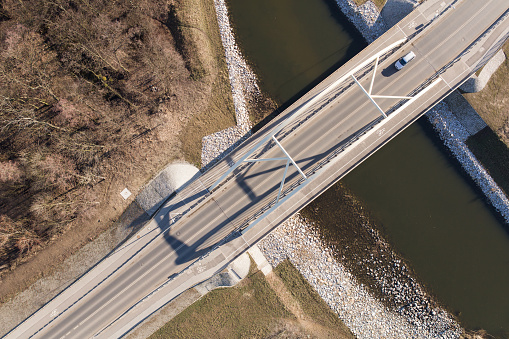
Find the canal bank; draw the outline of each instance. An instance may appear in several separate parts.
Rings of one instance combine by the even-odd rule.
[[[292,239],[297,241],[302,238],[291,237],[279,245],[275,244],[272,240],[281,238],[277,236],[268,238],[261,245],[269,259],[275,264],[274,256],[289,257],[294,265],[301,268],[305,267],[315,272],[328,272],[325,276],[329,279],[329,283],[337,288],[324,288],[324,276],[319,279],[310,275],[310,271],[299,270],[307,279],[358,337],[367,338],[391,337],[398,338],[419,337],[423,338],[442,333],[442,337],[448,337],[453,338],[459,335],[460,329],[450,316],[439,307],[428,304],[423,308],[424,302],[416,301],[415,296],[410,296],[399,293],[394,288],[390,287],[394,295],[399,295],[401,300],[406,301],[407,306],[399,312],[386,307],[373,297],[369,291],[369,287],[358,283],[356,278],[350,274],[348,269],[332,254],[327,260],[329,267],[324,269],[324,264],[320,258],[315,256],[306,256],[306,265],[299,264],[300,253],[291,255]],[[315,74],[308,74],[309,78],[305,81],[301,82],[301,86],[305,88],[309,83],[323,75],[325,70],[338,67],[331,67],[328,58],[323,58],[323,54],[316,53],[317,57],[311,67],[303,63],[295,62],[294,67],[303,67],[297,76],[289,72],[277,73],[278,67],[273,68],[269,75],[276,75],[271,83],[280,83],[282,90],[277,98],[283,98],[288,99],[296,95],[283,95],[290,91],[283,85],[293,81],[302,80],[304,74],[314,68]],[[312,238],[316,241],[314,254],[324,253],[330,250],[325,242],[321,241],[319,236],[311,237],[312,230],[298,218],[279,227],[278,230],[284,233],[290,228],[301,230],[297,232],[306,238]],[[312,12],[322,14],[315,16],[322,22],[328,11],[332,10],[338,13],[334,3],[328,1],[322,9],[313,8],[304,10],[293,7],[292,11],[293,15],[300,13],[304,19]],[[316,31],[302,39],[299,35],[300,41],[294,45],[305,50],[317,50],[308,46],[302,46],[302,40],[316,46]],[[337,24],[346,18],[334,16],[327,22],[332,26],[326,26],[325,33],[329,32],[333,29],[338,30]],[[270,44],[270,29],[265,37],[257,40]],[[273,6],[269,11],[277,17],[281,14]],[[350,36],[340,27],[339,32],[346,35],[346,41],[352,41]],[[340,45],[331,47],[340,51],[348,50]],[[351,30],[353,36],[359,36],[355,30]],[[257,25],[253,25],[258,32],[262,29]],[[286,7],[279,7],[279,11],[284,12]],[[252,8],[246,13],[251,13],[257,9]],[[321,43],[328,39],[324,36]],[[312,265],[312,258],[317,259],[313,261],[316,265]],[[341,59],[334,62],[341,64]],[[343,293],[337,294],[339,288]],[[350,57],[358,53],[354,51]],[[243,18],[240,22],[247,23]],[[343,62],[349,59],[345,58]]]
[[[283,21],[288,20],[284,15],[289,15],[293,16],[295,21],[299,25],[304,25],[304,22],[313,22],[308,18],[312,17],[313,10],[308,10],[304,11],[306,14],[311,13],[303,18],[308,20],[295,20],[300,10],[298,5],[293,4],[290,11],[284,9],[279,13],[272,3],[263,10],[259,9],[264,7],[259,5],[258,9],[252,8],[246,11],[252,19],[250,21],[256,21],[252,27],[255,27],[246,31],[242,26],[250,22],[248,18],[243,18],[240,14],[241,19],[235,20],[236,16],[235,12],[238,11],[242,12],[242,9],[236,8],[235,0],[229,3],[232,13],[233,25],[236,29],[236,35],[240,36],[242,50],[247,52],[250,62],[255,68],[258,71],[256,72],[260,77],[262,85],[262,89],[266,89],[263,84],[269,82],[276,85],[278,80],[279,82],[280,86],[275,86],[276,94],[271,93],[271,96],[275,98],[280,104],[285,102],[285,100],[292,100],[291,90],[288,90],[289,84],[294,85],[294,82],[298,82],[299,78],[304,78],[304,74],[311,69],[320,69],[320,62],[316,62],[313,64],[306,64],[306,62],[301,60],[292,61],[292,55],[301,55],[300,51],[295,52],[291,52],[292,47],[287,45],[282,48],[290,51],[282,60],[277,66],[268,66],[273,68],[267,74],[260,71],[260,67],[265,63],[262,59],[258,59],[254,54],[258,53],[264,55],[269,55],[275,58],[278,51],[278,43],[272,42],[273,46],[270,45],[272,36],[285,34],[284,32],[277,28],[277,22],[281,20]],[[299,36],[299,45],[308,47],[307,51],[311,50],[316,54],[320,55],[316,46],[309,48],[308,41],[317,40],[321,42],[326,39],[325,37],[330,39],[331,35],[331,30],[326,30],[322,38],[316,38],[316,33],[314,33],[314,38],[303,37],[302,34],[306,34],[308,32],[317,32],[317,26],[320,26],[321,23],[327,15],[318,16],[320,19],[320,24],[314,23],[313,28],[308,30],[306,28],[302,28],[299,30],[294,30],[292,34],[286,35],[286,37],[290,36],[296,32],[302,33]],[[277,79],[279,69],[284,69],[287,68],[292,68],[298,71],[293,76],[282,76],[280,81]],[[266,32],[264,37],[252,38],[257,33],[264,30],[263,25],[269,25],[270,29],[267,29],[268,35]],[[311,76],[310,82],[326,73],[328,68],[322,68],[322,73],[317,73],[313,79]],[[253,44],[259,47],[251,48],[248,46],[250,39],[259,40]],[[322,62],[328,58],[324,57],[331,54],[321,54],[322,58]],[[267,77],[271,77],[276,80],[266,81]],[[330,4],[332,2],[325,2],[327,6],[331,9]],[[377,209],[368,204],[368,208],[375,210]],[[263,17],[260,19],[255,15],[257,13]],[[385,227],[385,221],[379,222]],[[471,183],[467,181],[466,186],[471,185]],[[282,65],[283,60],[288,65]],[[242,38],[243,33],[247,38]],[[458,285],[461,281],[454,282]],[[373,22],[381,22],[378,19]],[[458,313],[460,316],[465,312]],[[455,175],[463,176],[461,173]],[[268,50],[266,46],[271,46]],[[405,311],[403,307],[400,311]],[[489,209],[486,205],[484,208]],[[289,25],[287,21],[285,25]],[[436,173],[436,175],[440,175],[440,173]],[[435,289],[433,286],[433,290],[435,293]],[[418,302],[414,302],[414,304],[418,304]],[[310,83],[308,82],[304,87]],[[265,51],[263,49],[265,45]],[[270,53],[266,51],[270,50]],[[469,208],[467,206],[463,208]],[[455,309],[452,306],[451,309]],[[290,67],[285,67],[289,65]]]
[[[366,205],[381,227],[383,233],[395,251],[403,255],[427,289],[457,317],[465,328],[472,330],[484,329],[492,336],[499,338],[509,338],[509,294],[506,288],[509,284],[509,272],[507,265],[509,254],[509,202],[506,196],[466,145],[466,140],[485,125],[476,114],[470,117],[456,101],[449,98],[426,113],[427,120],[411,126],[400,136],[342,180]],[[485,53],[495,55],[496,48]],[[454,93],[449,97],[456,96],[463,100],[460,94]],[[385,13],[390,18],[395,19],[390,13]],[[402,0],[391,2],[401,4]],[[503,41],[494,45],[501,46]],[[392,26],[397,20],[386,26]],[[430,124],[435,131],[431,131]]]

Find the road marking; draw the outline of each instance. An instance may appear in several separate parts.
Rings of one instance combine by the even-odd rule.
[[[158,263],[150,268],[150,269],[140,276],[139,276],[127,286],[117,293],[111,298],[107,301],[98,307],[87,317],[78,324],[78,326],[82,324],[90,319],[112,302],[120,295],[124,293],[141,280],[148,275],[155,269],[156,269],[161,262],[165,262],[169,258],[174,255],[178,255],[177,253],[185,244],[183,243],[176,249],[162,258]],[[120,318],[115,318],[104,327],[97,333],[99,333],[110,326]],[[192,235],[188,241],[191,242],[201,234],[197,232]],[[185,269],[198,261],[195,261],[189,265],[184,268]],[[143,300],[147,295],[138,300],[138,302]],[[218,217],[211,221],[214,222]],[[137,254],[137,255],[141,255],[141,252]],[[66,336],[72,332],[71,330]],[[142,251],[146,250],[145,247]],[[157,240],[161,240],[161,238]]]
[[[58,311],[56,309],[52,311],[51,315],[53,315],[55,311],[56,312]],[[392,127],[391,129],[393,129]],[[385,130],[384,128],[383,130]],[[380,133],[379,135],[381,135]],[[442,80],[443,80],[443,79],[442,78]],[[445,83],[445,80],[444,81]],[[450,87],[450,86],[449,85],[449,87]],[[380,131],[379,130],[379,132],[380,132]]]
[[[450,34],[448,38],[443,40],[441,43],[437,44],[435,48],[434,48],[428,53],[424,55],[424,58],[429,59],[429,56],[433,54],[436,50],[440,48],[452,38],[456,36],[458,32],[459,32],[464,29],[464,27],[468,25],[473,20],[477,17],[476,16],[472,16],[467,20],[458,28],[451,34]],[[480,12],[484,10],[492,1],[489,1],[485,3],[483,7],[478,10]],[[437,27],[436,25],[435,28]]]

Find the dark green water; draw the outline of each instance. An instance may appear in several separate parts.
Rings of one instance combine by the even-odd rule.
[[[465,327],[472,329],[484,328],[491,334],[501,338],[509,337],[509,233],[492,208],[485,203],[482,196],[447,153],[425,121],[420,121],[414,124],[342,180],[367,206],[379,221],[394,248],[410,262],[418,275],[447,307],[456,312]],[[363,40],[336,8],[334,1],[314,0],[228,0],[229,8],[237,39],[261,80],[261,88],[282,105],[296,97],[332,69],[337,67],[356,54],[365,44]]]
[[[333,11],[335,5],[333,1],[311,0],[258,0],[254,1],[238,0],[228,1],[228,6],[237,41],[246,54],[249,62],[253,63],[261,86],[278,104],[283,104],[317,81],[328,71],[332,71],[355,55],[367,45],[361,37],[351,26],[346,26],[339,24],[347,20],[337,11]]]
[[[481,328],[498,337],[507,338],[509,334],[509,234],[495,213],[483,200],[479,192],[440,146],[426,123],[419,120],[348,175],[343,180],[366,204],[382,224],[391,244],[410,262],[420,277],[440,300],[457,314],[463,325],[471,329]]]

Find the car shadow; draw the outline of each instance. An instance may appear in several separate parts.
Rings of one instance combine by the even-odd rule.
[[[389,77],[399,71],[395,68],[394,64],[389,65],[389,66],[382,70],[381,74],[385,77]]]

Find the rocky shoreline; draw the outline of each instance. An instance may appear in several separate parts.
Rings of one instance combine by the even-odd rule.
[[[441,102],[428,112],[426,116],[433,126],[446,146],[460,163],[463,169],[467,172],[484,194],[487,199],[502,216],[507,224],[509,222],[509,200],[505,194],[470,150],[466,144],[466,140],[470,135],[466,129],[453,114],[449,106],[445,103]]]
[[[235,38],[229,20],[227,7],[224,0],[214,0],[218,23],[228,69],[233,101],[235,110],[237,125],[204,137],[202,140],[202,165],[204,170],[215,163],[232,150],[250,135],[252,126],[249,117],[247,105],[249,99],[260,95],[260,90],[258,86],[256,76],[251,70],[245,61],[235,41]]]
[[[461,328],[447,312],[438,306],[434,306],[420,285],[411,277],[404,263],[397,259],[393,260],[392,267],[382,265],[372,272],[382,287],[384,294],[392,294],[398,297],[398,304],[404,305],[397,310],[389,309],[369,293],[367,286],[358,283],[355,277],[336,259],[332,250],[326,246],[311,224],[297,214],[277,228],[261,241],[258,245],[273,267],[288,258],[319,294],[358,338],[458,338],[462,332]],[[373,257],[367,260],[378,260]],[[404,283],[401,275],[405,275]]]
[[[352,331],[358,338],[378,338],[382,337],[399,338],[458,338],[463,330],[450,314],[435,304],[420,285],[411,275],[405,264],[395,256],[384,263],[378,263],[375,257],[363,259],[380,268],[369,271],[385,295],[391,295],[395,301],[394,307],[387,307],[369,293],[367,287],[359,283],[356,279],[334,255],[333,250],[323,241],[310,224],[300,216],[296,215],[280,226],[260,242],[259,246],[271,265],[275,266],[287,257]],[[243,60],[229,23],[227,10],[224,0],[215,0],[216,9],[227,60],[238,125],[234,127],[204,138],[202,161],[204,165],[221,158],[220,153],[225,154],[248,135],[250,126],[246,106],[246,98],[260,94],[256,81],[256,77]],[[426,115],[442,139],[462,165],[505,218],[509,221],[509,202],[466,146],[465,141],[469,134],[452,113],[446,103],[440,103]],[[338,7],[358,29],[369,43],[385,32],[388,26],[384,21],[375,5],[370,1],[361,6],[357,6],[350,0],[336,0]],[[418,2],[410,0],[390,1],[391,18],[402,17]]]

